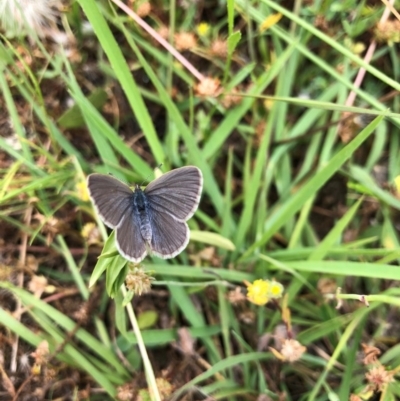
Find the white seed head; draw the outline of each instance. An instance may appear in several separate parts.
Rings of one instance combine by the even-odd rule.
[[[45,36],[45,28],[54,23],[57,15],[57,10],[61,5],[61,0],[0,0],[0,25],[6,32],[6,36],[15,36],[23,34],[32,34],[32,30],[39,36]]]

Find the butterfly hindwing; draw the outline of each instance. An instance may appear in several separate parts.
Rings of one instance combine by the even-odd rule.
[[[138,263],[145,257],[147,252],[146,248],[146,244],[142,237],[140,230],[140,223],[137,216],[133,213],[128,213],[123,219],[116,229],[116,241],[117,247],[120,253],[127,259],[133,262]]]
[[[174,219],[170,214],[166,213],[154,212],[150,209],[149,213],[152,231],[152,237],[150,245],[151,252],[155,255],[164,259],[171,258],[177,255],[187,246],[189,239],[189,230],[186,222]]]

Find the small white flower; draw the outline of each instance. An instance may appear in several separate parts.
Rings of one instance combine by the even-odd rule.
[[[0,0],[0,24],[5,31],[7,36],[15,36],[23,34],[31,34],[33,30],[38,36],[45,36],[45,28],[54,23],[57,15],[57,6],[61,7],[61,0]]]

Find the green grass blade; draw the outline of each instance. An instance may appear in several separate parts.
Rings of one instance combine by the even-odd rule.
[[[267,222],[267,228],[262,238],[255,242],[244,254],[242,259],[251,254],[256,248],[264,245],[286,222],[289,217],[294,215],[304,204],[308,199],[316,193],[333,174],[341,168],[341,167],[373,132],[383,118],[383,116],[378,117],[363,130],[348,144],[340,151],[295,194],[276,211]]]
[[[111,31],[107,23],[99,9],[99,3],[93,0],[78,0],[93,28],[103,49],[107,55],[109,61],[125,93],[137,120],[151,149],[157,163],[163,163],[165,158],[163,149],[156,132],[151,118],[138,87],[132,76],[131,72],[123,56],[122,52]]]

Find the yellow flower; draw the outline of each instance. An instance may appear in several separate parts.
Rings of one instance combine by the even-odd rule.
[[[279,22],[279,21],[282,17],[282,14],[278,13],[277,14],[273,14],[268,16],[261,24],[258,31],[263,32]]]
[[[207,35],[210,29],[209,23],[203,22],[198,25],[197,25],[196,29],[198,36],[203,37]]]
[[[258,279],[251,283],[245,282],[247,289],[247,299],[251,302],[257,305],[264,305],[270,301],[268,300],[281,298],[284,290],[284,288],[282,284],[276,281]]]
[[[394,178],[394,184],[396,192],[400,197],[400,175],[399,175]]]
[[[266,280],[258,279],[251,284],[247,282],[247,297],[249,301],[257,305],[265,305],[269,300],[269,296],[270,282]]]
[[[268,296],[273,299],[281,298],[283,293],[284,288],[282,284],[273,280],[270,283],[269,289]]]
[[[81,180],[83,181],[79,181],[76,185],[76,191],[78,195],[79,199],[80,199],[85,202],[89,200],[89,194],[86,182],[86,181]]]
[[[95,224],[91,222],[86,224],[82,227],[81,231],[81,235],[86,241],[88,245],[101,243],[101,234],[96,224]]]

